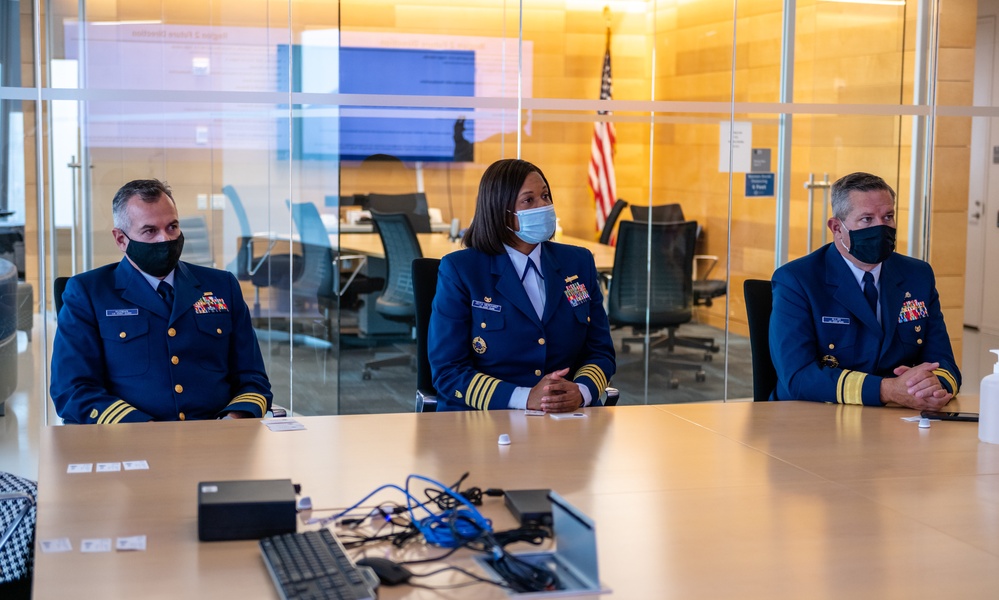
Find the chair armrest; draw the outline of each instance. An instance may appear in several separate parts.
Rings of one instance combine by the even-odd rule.
[[[618,388],[610,387],[605,388],[604,401],[604,406],[616,406],[619,400],[620,394]]]
[[[719,259],[717,255],[694,255],[693,279],[695,280],[706,279],[717,264]],[[702,261],[708,263],[707,269],[703,274],[703,276],[698,277],[698,261]]]
[[[424,412],[436,412],[437,406],[437,396],[425,394],[422,390],[417,390],[416,394],[415,407],[417,413]]]
[[[360,272],[367,262],[368,256],[364,254],[355,254],[351,255],[338,255],[333,257],[333,265],[338,267],[338,263],[356,259],[358,262],[356,267],[352,269],[349,278],[341,287],[337,284],[336,289],[337,296],[342,297]],[[334,268],[334,278],[339,282],[339,268]]]
[[[253,238],[244,238],[247,245],[247,253],[248,273],[251,277],[257,273],[257,272],[270,256],[271,253],[278,240],[274,238],[270,238],[268,246],[264,253],[254,266],[253,247]]]

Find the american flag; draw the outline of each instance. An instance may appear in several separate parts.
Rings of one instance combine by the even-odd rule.
[[[606,220],[616,200],[616,185],[613,158],[614,147],[616,136],[613,124],[607,121],[597,121],[594,125],[594,129],[588,173],[589,186],[593,192],[595,201],[596,227],[598,231],[602,230]],[[607,33],[607,43],[604,57],[601,81],[600,100],[611,100],[611,82],[610,29]],[[601,115],[607,114],[607,111],[597,111]]]

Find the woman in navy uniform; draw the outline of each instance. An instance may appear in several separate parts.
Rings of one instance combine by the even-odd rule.
[[[58,414],[68,423],[109,423],[146,421],[260,417],[269,409],[272,395],[259,348],[237,280],[228,272],[178,262],[184,245],[176,208],[168,186],[156,180],[136,180],[121,187],[113,202],[115,242],[126,255],[119,261],[70,278],[64,293],[53,350],[51,392]]]
[[[525,160],[506,159],[490,165],[480,182],[475,215],[463,239],[466,249],[446,255],[441,262],[429,333],[428,348],[434,383],[439,399],[438,410],[530,409],[551,412],[567,412],[599,402],[599,398],[615,370],[615,356],[592,255],[587,249],[551,242],[556,222],[551,190],[541,170]]]

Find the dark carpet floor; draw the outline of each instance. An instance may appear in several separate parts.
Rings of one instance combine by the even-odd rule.
[[[365,362],[406,351],[415,352],[415,344],[389,343],[368,347],[363,342],[344,335],[340,351],[339,372],[335,353],[305,344],[290,345],[285,341],[260,337],[276,403],[303,415],[356,414],[414,411],[415,372],[406,366],[389,367],[373,371],[371,380],[362,380],[362,373]],[[654,348],[651,360],[646,368],[642,343],[632,343],[628,353],[622,352],[622,340],[632,335],[630,330],[619,329],[612,332],[617,353],[617,372],[611,382],[621,393],[620,404],[661,404],[743,399],[752,397],[752,371],[748,338],[730,334],[727,345],[723,331],[701,324],[688,324],[680,328],[679,335],[708,337],[715,340],[721,350],[705,362],[705,351],[678,347],[672,354],[664,348]],[[671,361],[680,361],[703,368],[705,381],[697,381],[696,371],[671,366]],[[274,336],[287,339],[287,333]],[[670,387],[675,378],[677,387]]]

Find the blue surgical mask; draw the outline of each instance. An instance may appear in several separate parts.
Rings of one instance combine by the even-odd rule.
[[[537,244],[549,240],[554,235],[556,224],[556,216],[554,206],[550,204],[542,207],[516,212],[520,230],[514,232],[520,239],[529,244]]]

